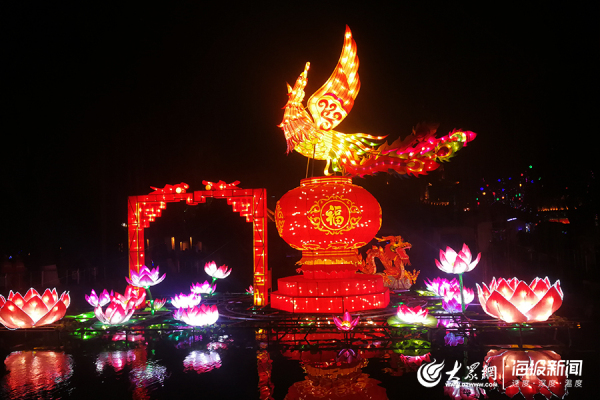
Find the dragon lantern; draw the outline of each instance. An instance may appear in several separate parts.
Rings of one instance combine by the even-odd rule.
[[[381,238],[374,238],[379,242],[390,241],[384,248],[377,246],[373,246],[367,253],[366,259],[364,259],[358,269],[365,274],[376,274],[376,269],[375,258],[379,258],[384,266],[384,272],[378,274],[383,276],[385,286],[395,289],[409,289],[415,283],[420,271],[413,270],[412,273],[406,270],[405,266],[410,265],[409,255],[405,251],[413,246],[409,242],[404,242],[401,236],[385,236]]]

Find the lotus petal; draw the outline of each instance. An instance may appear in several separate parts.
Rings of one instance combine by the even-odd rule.
[[[40,297],[39,293],[34,288],[30,288],[26,293],[24,300],[26,302],[30,300],[31,298],[36,297]]]
[[[494,291],[485,303],[484,311],[494,317],[510,323],[522,323],[527,321],[527,317],[520,312],[517,308],[498,292]]]
[[[3,325],[9,329],[13,329],[30,328],[34,326],[34,322],[27,313],[26,313],[18,306],[11,300],[7,300],[4,306],[0,311],[0,318],[3,322],[2,321]]]
[[[562,295],[560,295],[556,287],[552,286],[546,293],[533,307],[528,310],[526,314],[529,320],[534,321],[546,321],[562,304]]]
[[[538,303],[539,299],[537,295],[525,282],[521,281],[517,286],[513,294],[508,300],[523,313],[525,313],[531,309],[534,305]]]
[[[47,314],[49,310],[40,297],[32,297],[23,305],[22,310],[28,314],[35,323],[42,317]]]
[[[67,311],[67,307],[62,301],[57,301],[54,307],[45,315],[35,323],[36,326],[40,326],[44,325],[51,324],[63,318]]]

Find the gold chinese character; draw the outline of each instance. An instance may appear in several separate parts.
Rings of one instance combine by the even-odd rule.
[[[344,218],[345,217],[341,216],[342,211],[341,206],[336,206],[330,205],[329,211],[328,209],[325,214],[327,216],[326,220],[329,224],[338,226],[342,224],[344,222]]]

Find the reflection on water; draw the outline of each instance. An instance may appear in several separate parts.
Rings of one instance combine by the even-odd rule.
[[[151,391],[160,386],[164,385],[165,380],[169,375],[166,368],[157,361],[153,360],[148,360],[146,346],[142,346],[137,348],[124,351],[117,351],[101,352],[96,359],[96,370],[98,374],[104,373],[106,368],[110,367],[116,372],[120,372],[126,367],[131,367],[129,378],[133,388],[133,399],[149,399]]]
[[[208,352],[202,351],[193,351],[187,355],[183,362],[184,367],[184,371],[194,371],[198,373],[204,373],[221,367],[221,359],[218,353],[212,351]]]
[[[72,357],[63,352],[47,351],[17,351],[8,355],[4,362],[9,373],[4,379],[3,386],[6,397],[11,398],[35,397],[36,398],[53,398],[56,391],[61,389],[66,386],[73,373],[74,363]]]
[[[357,351],[350,349],[343,349],[339,351],[321,351],[317,352],[301,351],[286,352],[286,356],[295,359],[299,359],[306,374],[305,380],[295,383],[289,388],[286,400],[325,398],[348,399],[379,399],[383,400],[388,399],[385,388],[378,386],[380,382],[372,378],[367,374],[362,372],[362,368],[368,364],[367,356],[374,356],[378,353]]]
[[[155,361],[147,361],[145,364],[134,367],[130,373],[130,381],[134,384],[133,399],[151,399],[150,392],[156,387],[164,385],[165,380],[169,375],[166,368],[157,362]]]
[[[536,348],[520,350],[514,348],[488,351],[483,349],[471,353],[444,349],[399,349],[390,347],[391,341],[360,340],[350,341],[344,337],[304,334],[305,341],[287,341],[273,341],[261,332],[254,335],[237,330],[234,337],[213,332],[178,336],[177,342],[166,335],[156,340],[147,337],[147,342],[113,341],[108,337],[101,341],[85,341],[83,346],[67,346],[65,351],[33,351],[13,352],[4,360],[9,373],[3,378],[1,398],[20,399],[48,399],[61,398],[90,399],[105,395],[112,400],[135,399],[184,398],[202,387],[202,398],[228,399],[257,398],[262,400],[361,399],[385,400],[389,398],[462,399],[523,397],[527,399],[561,397],[566,395],[575,361],[568,357],[564,359],[553,351]],[[418,382],[416,371],[422,366],[436,361],[446,363],[441,371],[442,379],[436,387],[425,387]],[[456,361],[463,364],[455,377],[461,384],[489,382],[481,374],[495,370],[496,374],[490,381],[498,384],[498,388],[471,386],[450,387],[444,386]],[[476,378],[466,378],[467,367],[474,365]],[[581,398],[582,388],[573,388],[573,399]]]
[[[96,359],[96,371],[101,374],[107,366],[111,367],[117,372],[121,371],[127,364],[132,365],[140,365],[146,361],[146,351],[145,347],[124,351],[117,351],[103,352],[99,353]]]

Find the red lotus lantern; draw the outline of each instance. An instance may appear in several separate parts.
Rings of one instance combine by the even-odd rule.
[[[547,350],[526,351],[522,350],[502,350],[490,350],[485,358],[483,367],[489,377],[489,383],[497,383],[497,389],[512,398],[520,392],[527,400],[533,400],[536,393],[542,394],[546,399],[550,399],[553,395],[562,399],[566,394],[566,381],[567,373],[566,364],[556,352]]]
[[[278,280],[278,290],[272,294],[272,307],[292,312],[338,313],[386,307],[389,302],[389,291],[384,287],[381,276],[357,274],[359,259],[358,248],[364,246],[375,236],[381,225],[381,209],[375,198],[366,189],[353,184],[350,177],[329,176],[304,179],[299,187],[288,192],[278,202],[275,213],[276,225],[280,236],[294,248],[302,251],[302,258],[299,262],[303,275],[283,278]]]

